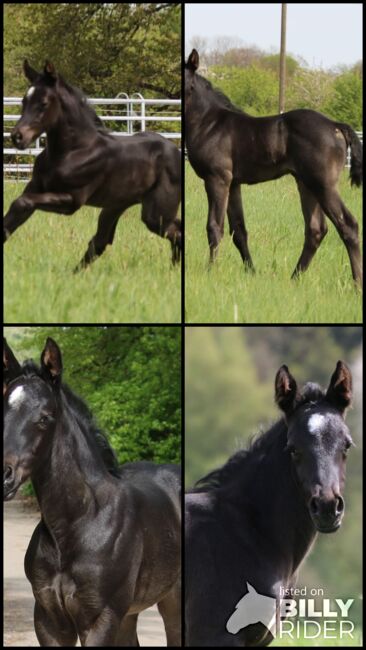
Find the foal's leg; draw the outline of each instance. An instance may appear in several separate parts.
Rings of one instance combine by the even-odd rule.
[[[168,594],[158,604],[159,611],[163,619],[167,638],[167,646],[180,647],[182,644],[181,635],[181,582],[179,579],[177,582]]]
[[[362,263],[358,232],[358,224],[356,220],[344,204],[341,199],[336,189],[324,189],[318,193],[318,199],[324,212],[335,226],[347,250],[350,261],[353,279],[358,285],[362,286]]]
[[[137,634],[137,623],[138,615],[133,615],[125,616],[122,621],[120,627],[116,643],[116,647],[139,647],[140,643],[139,645]]]
[[[151,192],[145,196],[142,205],[142,212],[141,217],[143,222],[151,232],[168,239],[171,243],[172,251],[172,259],[173,265],[179,261],[182,244],[181,222],[176,216],[178,210],[180,199],[179,193],[172,191],[170,194],[165,184],[161,183]]]
[[[230,232],[233,236],[233,241],[240,253],[246,268],[254,270],[253,263],[249,252],[248,243],[248,236],[245,226],[243,209],[241,195],[241,189],[240,184],[232,183],[229,194],[228,207],[228,215]]]
[[[301,272],[305,271],[308,267],[320,244],[327,232],[327,227],[324,215],[317,199],[314,195],[301,181],[297,180],[297,183],[300,195],[301,203],[305,224],[305,237],[303,249],[292,276],[294,278]]]
[[[48,610],[46,611],[36,600],[34,612],[34,622],[36,635],[40,645],[45,647],[60,646],[72,647],[76,645],[77,639],[77,633],[71,619],[65,616],[63,612],[60,608]]]
[[[66,193],[47,192],[41,193],[32,193],[27,190],[12,203],[8,212],[5,216],[3,225],[4,235],[4,241],[6,241],[14,231],[26,221],[33,213],[37,209],[49,212],[66,215],[72,215],[83,205],[82,192]]]
[[[177,218],[167,227],[165,235],[171,243],[172,255],[172,261],[173,265],[179,263],[181,255],[182,245],[182,225],[180,220]]]
[[[80,641],[82,646],[89,647],[115,647],[117,644],[117,640],[120,628],[120,622],[122,619],[111,607],[105,606],[101,613],[97,617],[89,628],[80,632]],[[121,615],[124,616],[125,612]]]
[[[218,176],[209,176],[205,181],[205,187],[208,197],[209,209],[207,225],[207,233],[210,250],[210,262],[213,262],[216,257],[218,247],[224,232],[224,220],[227,209],[230,185],[232,179],[232,175],[228,174],[226,179]]]
[[[99,256],[103,253],[108,244],[112,244],[117,224],[124,208],[119,207],[118,209],[104,208],[99,216],[97,231],[96,233],[90,241],[86,252],[83,258],[74,270],[75,273],[85,268]]]

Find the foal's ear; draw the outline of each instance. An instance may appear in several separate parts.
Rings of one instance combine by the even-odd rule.
[[[193,49],[190,55],[189,56],[187,63],[187,67],[193,71],[194,72],[198,69],[199,65],[199,55],[196,49]]]
[[[289,371],[288,367],[286,365],[282,365],[276,374],[275,383],[275,400],[280,409],[287,415],[290,415],[294,408],[299,395],[296,381]]]
[[[35,70],[31,67],[26,59],[25,59],[23,63],[23,70],[26,77],[31,83],[34,83],[40,77],[40,73]]]
[[[326,395],[326,399],[338,410],[343,414],[347,407],[350,406],[352,399],[352,375],[347,365],[342,361],[338,361],[336,368],[331,378],[329,386]]]
[[[20,376],[22,372],[21,367],[7,343],[6,339],[4,337],[3,354],[3,393],[5,393],[8,385],[10,382]]]
[[[48,337],[46,343],[45,347],[41,355],[41,367],[47,378],[56,384],[60,382],[62,373],[62,359],[61,352],[57,344],[52,338]]]
[[[57,73],[55,68],[53,64],[47,60],[45,63],[44,70],[44,75],[46,78],[46,80],[51,81],[49,82],[54,83],[57,79]]]

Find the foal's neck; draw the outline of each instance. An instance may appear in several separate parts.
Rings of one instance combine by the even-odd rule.
[[[82,521],[86,515],[90,521],[108,499],[109,492],[114,489],[115,478],[111,476],[105,466],[98,449],[95,440],[84,431],[70,411],[62,414],[57,425],[52,446],[48,458],[41,467],[34,481],[35,488],[43,518],[55,539],[63,539],[71,534],[72,526]]]
[[[93,138],[97,135],[97,130],[90,125],[88,118],[83,121],[80,118],[73,114],[72,110],[69,108],[64,110],[60,109],[60,115],[58,121],[51,127],[47,133],[47,149],[51,154],[56,156],[81,146],[83,144],[91,145]]]
[[[297,569],[310,549],[316,535],[315,527],[311,519],[305,499],[295,480],[289,455],[285,454],[282,444],[280,448],[272,448],[263,462],[259,462],[256,471],[256,483],[259,489],[256,494],[258,513],[264,529],[264,533],[271,542],[274,554],[278,556],[279,562],[287,567],[289,574],[293,574]]]
[[[286,430],[279,436],[277,431],[268,445],[253,450],[241,470],[241,480],[233,482],[228,497],[242,517],[246,534],[248,534],[248,527],[253,525],[271,551],[271,557],[275,566],[279,567],[285,581],[293,575],[311,547],[316,535],[316,531],[303,496],[294,478],[289,456],[283,452],[286,441]]]

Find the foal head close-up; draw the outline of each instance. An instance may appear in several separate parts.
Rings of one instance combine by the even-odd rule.
[[[40,368],[33,364],[20,365],[5,340],[3,357],[4,375],[4,500],[12,500],[19,488],[37,469],[45,459],[50,451],[54,433],[57,425],[58,401],[58,391],[62,369],[61,355],[58,346],[52,339],[48,338],[41,357],[41,364]]]
[[[342,361],[338,361],[336,369],[331,378],[327,392],[322,391],[318,385],[308,383],[300,393],[295,380],[288,370],[287,366],[282,366],[277,373],[275,384],[275,396],[277,404],[284,413],[287,425],[287,444],[284,451],[290,458],[292,476],[304,497],[311,518],[317,530],[324,533],[333,532],[340,527],[344,512],[344,500],[342,494],[344,488],[346,459],[348,450],[353,443],[347,426],[344,419],[346,410],[352,400],[352,380],[350,370]]]

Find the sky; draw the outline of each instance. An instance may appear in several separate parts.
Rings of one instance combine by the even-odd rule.
[[[327,4],[319,3],[303,4],[287,3],[287,53],[302,57],[310,67],[327,69],[340,65],[351,65],[362,59],[362,4],[337,4],[333,3]],[[185,7],[185,42],[186,55],[190,53],[192,37],[198,36],[210,39],[220,36],[240,38],[244,45],[254,45],[266,51],[279,52],[280,39],[281,4],[259,4],[229,3],[215,4],[187,3]]]

